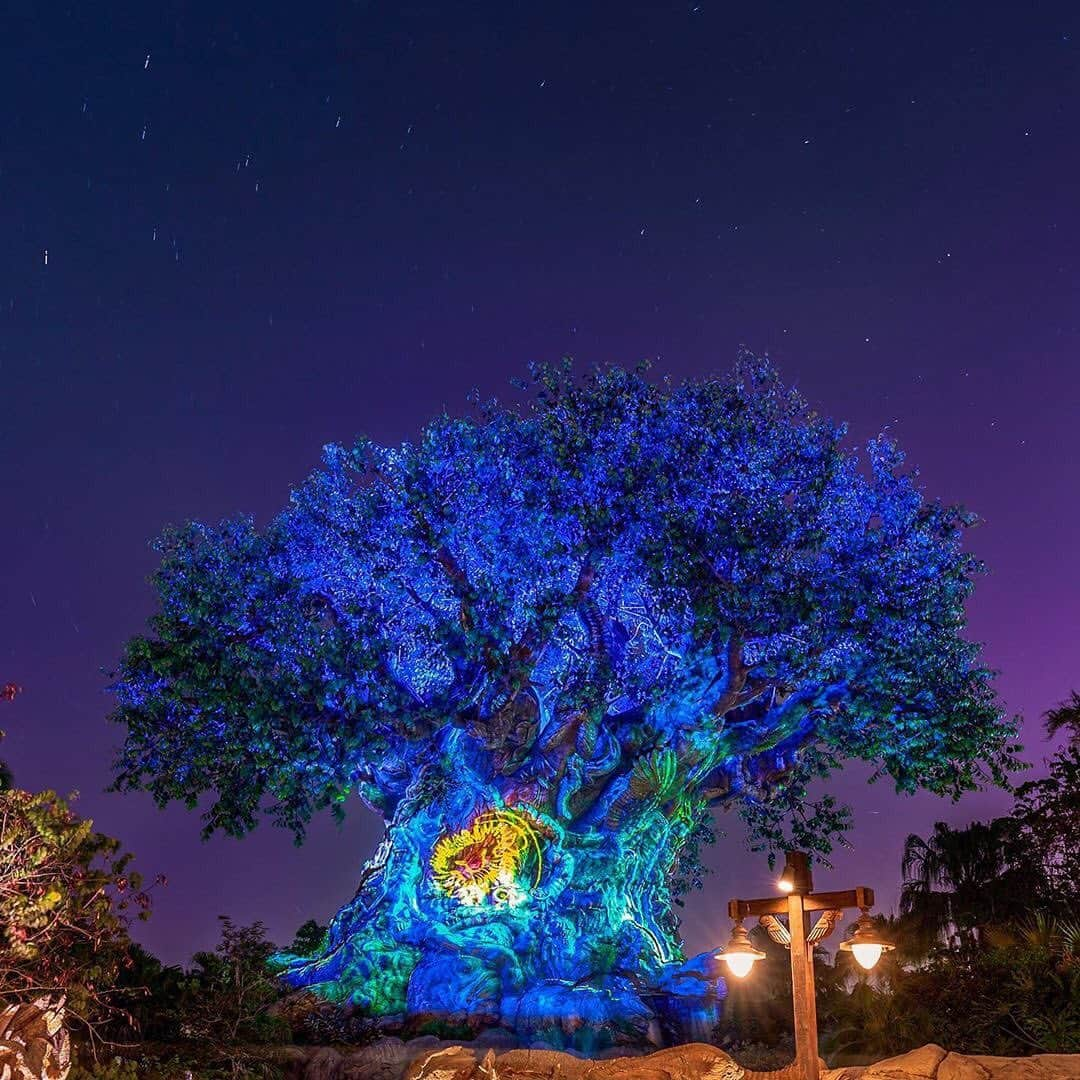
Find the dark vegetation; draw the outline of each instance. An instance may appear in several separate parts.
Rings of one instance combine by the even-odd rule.
[[[429,776],[433,814],[453,792],[499,806],[527,779],[531,811],[569,827],[602,796],[605,827],[622,844],[605,875],[625,874],[648,835],[664,849],[645,879],[623,882],[676,947],[670,903],[700,879],[695,841],[709,837],[712,805],[737,805],[758,848],[827,851],[847,817],[831,796],[810,804],[805,787],[854,757],[874,762],[904,791],[927,789],[953,797],[989,781],[1007,786],[1017,750],[975,646],[962,637],[963,605],[982,566],[961,548],[967,513],[924,500],[895,446],[877,439],[861,465],[843,446],[844,430],[814,415],[765,362],[745,353],[731,379],[670,389],[614,368],[577,384],[566,371],[540,370],[533,410],[520,414],[492,404],[479,421],[438,419],[415,447],[330,449],[326,462],[264,535],[245,521],[182,530],[166,537],[153,635],[130,643],[116,687],[127,734],[118,786],[150,789],[160,803],[216,791],[205,830],[249,831],[263,806],[299,835],[311,814],[358,794],[402,827],[412,828],[414,776]],[[276,1076],[283,1043],[364,1043],[402,1022],[405,981],[391,994],[383,957],[401,948],[401,922],[377,905],[377,927],[345,912],[330,929],[307,922],[290,942],[270,943],[262,924],[222,916],[219,944],[182,967],[164,965],[129,939],[131,921],[149,917],[153,895],[120,847],[53,792],[23,792],[0,762],[0,1004],[62,996],[79,1063],[75,1078]],[[1010,815],[957,830],[943,824],[904,845],[900,913],[885,920],[898,946],[871,976],[823,954],[817,967],[823,1051],[835,1059],[875,1059],[932,1041],[958,1050],[1009,1054],[1080,1050],[1080,694],[1047,714],[1047,735],[1066,738],[1041,779],[1019,786]],[[791,988],[785,953],[758,932],[769,958],[744,983],[733,980],[716,1038],[758,1069],[790,1052]],[[410,863],[380,892],[431,930],[429,908],[415,904],[422,868]],[[454,935],[424,971],[434,987],[459,977],[466,950]],[[626,971],[642,975],[641,946],[614,905]],[[619,936],[582,924],[587,909],[567,907],[566,941]],[[349,1014],[311,991],[330,987],[363,1006]],[[577,731],[572,769],[549,731]],[[290,963],[294,990],[288,993],[275,964]],[[0,701],[14,701],[20,688],[4,684]],[[489,792],[492,769],[507,783]]]
[[[1066,735],[1065,745],[1048,759],[1048,776],[1019,786],[1011,815],[956,830],[940,822],[929,837],[909,836],[902,855],[903,884],[899,914],[878,919],[897,946],[869,976],[850,963],[848,955],[818,956],[816,966],[823,1054],[835,1064],[876,1060],[931,1042],[959,1051],[1007,1055],[1080,1050],[1080,844],[1080,699],[1077,695],[1047,715],[1047,735]],[[749,1053],[745,1063],[761,1069],[783,1063],[761,1064],[762,1047],[784,1046],[791,1033],[791,995],[786,952],[758,931],[754,943],[769,954],[750,979],[731,983],[725,1018],[718,1031],[719,1040]]]
[[[1080,831],[1080,698],[1048,713],[1048,734],[1067,738],[1047,762],[1048,776],[1019,787],[1011,815],[958,830],[939,823],[929,837],[911,836],[905,845],[900,913],[879,918],[898,946],[870,976],[853,967],[844,954],[820,954],[816,964],[823,1054],[835,1063],[878,1059],[932,1041],[960,1051],[1009,1054],[1080,1051],[1080,908],[1076,838]],[[197,954],[186,967],[164,965],[128,938],[130,921],[149,916],[151,898],[115,840],[99,835],[52,792],[33,795],[8,784],[3,791],[2,888],[0,898],[0,1004],[63,992],[78,1059],[74,1079],[118,1080],[280,1076],[279,1048],[286,1043],[364,1044],[380,1034],[373,1020],[329,1006],[306,994],[285,994],[268,961],[275,950],[259,922],[243,926],[223,915],[217,948]],[[768,957],[746,981],[730,980],[725,1015],[715,1037],[749,1067],[775,1068],[791,1057],[791,995],[786,952],[763,934],[754,933]],[[300,927],[286,951],[301,954],[318,949],[326,929],[311,920]]]

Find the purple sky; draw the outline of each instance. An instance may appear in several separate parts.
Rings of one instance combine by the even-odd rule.
[[[264,521],[316,463],[322,443],[364,433],[391,442],[408,438],[438,409],[462,410],[469,389],[501,395],[530,360],[657,361],[656,370],[682,379],[726,370],[742,341],[768,353],[821,411],[849,421],[860,439],[887,425],[920,468],[928,494],[963,502],[986,519],[970,542],[991,568],[970,607],[971,634],[984,642],[1007,710],[1027,716],[1029,760],[1044,757],[1037,718],[1080,682],[1077,643],[1080,459],[1080,198],[1080,13],[1074,3],[850,5],[648,3],[302,5],[118,4],[10,17],[0,47],[0,469],[5,499],[0,545],[0,677],[26,689],[0,716],[18,784],[81,792],[77,808],[135,852],[142,870],[170,876],[139,939],[171,962],[215,941],[218,913],[265,921],[280,942],[311,915],[325,920],[351,893],[379,826],[357,808],[343,829],[319,821],[303,850],[269,828],[240,841],[200,842],[197,815],[105,792],[117,740],[101,673],[152,612],[150,539],[167,523],[252,512]],[[818,883],[871,884],[891,904],[906,833],[1005,811],[1006,795],[901,799],[854,767],[833,785],[857,809],[853,846]],[[727,897],[769,892],[772,878],[732,818],[705,892],[691,896],[684,926],[691,951],[723,940]]]

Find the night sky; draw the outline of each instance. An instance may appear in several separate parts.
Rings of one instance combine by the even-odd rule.
[[[577,3],[146,4],[10,4],[0,36],[0,474],[0,680],[21,683],[25,693],[0,709],[7,756],[21,787],[80,791],[77,808],[135,852],[141,869],[170,877],[139,939],[172,962],[216,941],[218,913],[265,921],[280,942],[308,917],[326,918],[350,896],[379,828],[358,806],[342,829],[320,820],[301,850],[281,831],[201,843],[198,815],[105,791],[121,729],[107,723],[106,669],[152,612],[150,541],[166,524],[250,512],[265,521],[317,462],[322,444],[364,433],[391,443],[412,437],[433,412],[466,410],[468,391],[504,395],[529,362],[571,354],[584,364],[654,358],[655,371],[681,379],[727,370],[741,342],[768,353],[821,411],[849,421],[858,439],[888,426],[918,466],[928,495],[965,503],[984,518],[970,545],[991,567],[970,606],[970,633],[984,642],[1006,709],[1026,716],[1028,759],[1044,758],[1038,716],[1080,682],[1077,646],[1080,456],[1080,10],[1075,3]],[[900,800],[858,766],[833,785],[857,809],[853,845],[817,883],[875,885],[886,907],[893,902],[907,832],[1004,812],[1007,795],[977,794],[956,806],[928,796]],[[684,926],[690,951],[723,941],[727,897],[769,892],[771,876],[732,816],[705,892],[691,897]]]

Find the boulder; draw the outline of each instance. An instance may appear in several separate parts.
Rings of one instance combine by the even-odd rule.
[[[930,1044],[916,1050],[868,1066],[861,1074],[860,1080],[1080,1080],[1080,1055],[1035,1055],[1028,1057],[999,1057],[983,1055],[968,1055],[946,1051],[938,1045]]]
[[[770,1073],[746,1071],[724,1052],[707,1044],[689,1044],[637,1055],[633,1050],[612,1047],[598,1056],[586,1057],[577,1052],[554,1050],[542,1043],[526,1049],[506,1049],[513,1036],[497,1029],[470,1043],[448,1043],[428,1035],[405,1042],[390,1036],[359,1048],[285,1047],[280,1061],[289,1080],[789,1080],[796,1075],[793,1066]],[[821,1071],[821,1080],[1080,1080],[1080,1055],[1035,1055],[1024,1059],[950,1053],[933,1044],[868,1066],[855,1066]]]
[[[342,1069],[342,1080],[399,1080],[410,1060],[406,1043],[396,1037],[382,1037],[369,1045],[346,1052]]]
[[[922,1047],[871,1065],[862,1075],[861,1080],[934,1080],[939,1066],[946,1056],[947,1051],[935,1044],[928,1044]]]
[[[69,1036],[64,1024],[64,998],[54,1002],[48,998],[40,998],[31,1003],[13,1004],[0,1012],[0,1075],[11,1080],[64,1080],[70,1071],[71,1061]]]
[[[936,1080],[1078,1080],[1080,1076],[1080,1055],[1042,1054],[1019,1058],[949,1053],[939,1067]]]
[[[418,1058],[410,1065],[406,1073],[407,1080],[469,1080],[477,1072],[478,1062],[475,1050],[456,1045],[429,1053]],[[487,1053],[494,1057],[493,1050]]]
[[[691,1077],[703,1080],[743,1080],[746,1071],[726,1053],[710,1044],[690,1043],[635,1058],[622,1058],[588,1062],[581,1080],[686,1080]]]
[[[622,1056],[600,1060],[585,1059],[569,1053],[547,1049],[512,1050],[497,1056],[491,1049],[479,1061],[474,1052],[463,1047],[452,1047],[416,1060],[406,1074],[407,1080],[688,1080],[743,1080],[744,1070],[722,1050],[703,1044],[688,1044],[637,1057]]]
[[[558,1077],[562,1080],[578,1080],[589,1062],[573,1054],[554,1050],[541,1044],[529,1049],[513,1050],[499,1056],[495,1062],[497,1077],[501,1080],[505,1077],[524,1078]]]
[[[286,1080],[305,1080],[307,1073],[307,1067],[312,1055],[309,1047],[291,1046],[280,1047],[276,1053],[274,1059]]]
[[[329,1047],[312,1048],[312,1053],[308,1056],[304,1065],[304,1071],[298,1075],[304,1080],[342,1080],[343,1057],[336,1049]]]

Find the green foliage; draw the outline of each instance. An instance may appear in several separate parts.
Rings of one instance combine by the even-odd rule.
[[[370,1044],[382,1034],[379,1021],[368,1016],[361,1010],[326,1001],[310,993],[302,993],[285,999],[278,1008],[278,1013],[291,1029],[293,1041],[315,1045],[330,1045],[345,1044],[354,1046]]]
[[[128,948],[114,984],[117,1000],[123,1003],[125,1017],[113,1021],[104,1032],[106,1037],[117,1042],[127,1042],[134,1031],[142,1041],[166,1042],[180,1038],[182,1023],[182,1005],[192,986],[192,977],[178,966],[168,966],[134,942]]]
[[[894,967],[873,978],[860,977],[853,987],[823,996],[819,1003],[824,1048],[831,1057],[874,1059],[889,1056],[931,1041],[960,1052],[1023,1056],[1035,1052],[1080,1052],[1080,958],[1076,925],[1036,916],[990,934],[980,949],[966,953],[944,949],[935,951],[922,965],[909,969]]]
[[[1074,690],[1067,699],[1046,713],[1044,719],[1047,736],[1051,738],[1060,734],[1065,734],[1071,744],[1080,746],[1080,692]]]
[[[303,957],[313,955],[326,943],[327,927],[310,918],[297,929],[294,938],[287,951],[296,956]]]
[[[94,831],[93,821],[80,819],[56,793],[49,791],[34,794],[14,789],[0,792],[0,966],[0,998],[9,1002],[48,993],[66,994],[68,1019],[89,1028],[115,1014],[118,996],[113,988],[128,948],[127,928],[132,914],[143,920],[150,914],[150,898],[139,875],[130,869],[131,854],[122,853],[116,840]]]
[[[1080,894],[1076,872],[1077,801],[1080,783],[1077,741],[1072,740],[1049,761],[1049,776],[1020,788],[1011,815],[959,829],[939,822],[928,837],[909,836],[904,848],[901,914],[874,919],[886,938],[895,944],[869,975],[839,951],[833,964],[818,955],[815,964],[822,1052],[835,1065],[873,1062],[932,1042],[960,1052],[1009,1055],[1080,1051]],[[768,955],[747,980],[730,980],[724,1020],[717,1033],[728,1045],[775,1044],[792,1029],[790,971],[786,952],[757,930],[755,941]]]
[[[97,1061],[76,1058],[68,1080],[285,1080],[287,1072],[279,1054],[272,1048],[250,1047],[226,1059],[193,1045],[178,1048],[169,1044],[142,1044],[135,1048],[126,1047],[123,1052]]]
[[[240,1043],[269,1043],[281,1041],[286,1032],[282,1023],[267,1011],[280,997],[280,985],[271,970],[269,961],[276,947],[267,939],[263,923],[256,922],[248,926],[238,926],[229,916],[219,916],[221,923],[221,940],[214,951],[200,952],[195,955],[182,1005],[182,1035],[215,1045],[228,1046]]]
[[[979,950],[964,950],[934,945],[921,957],[912,949],[911,920],[885,920],[899,945],[907,945],[908,953],[886,954],[871,976],[855,966],[840,952],[833,963],[819,953],[815,961],[822,1054],[835,1065],[863,1063],[892,1056],[931,1042],[962,1052],[1024,1056],[1036,1052],[1075,1052],[1080,1050],[1080,928],[1073,922],[1029,914],[1011,925],[987,930]],[[754,944],[768,954],[746,980],[729,979],[729,994],[716,1040],[729,1047],[784,1046],[792,1031],[791,975],[787,951],[758,932]]]
[[[115,1055],[95,1062],[91,1060],[84,1062],[76,1055],[68,1080],[143,1080],[147,1076],[146,1063],[137,1059]]]
[[[288,1022],[273,1013],[283,991],[268,962],[274,947],[267,939],[262,923],[241,926],[221,915],[221,938],[215,950],[197,953],[188,969],[165,965],[135,944],[129,948],[113,991],[124,1000],[139,1042],[131,1044],[132,1027],[111,1026],[104,1032],[122,1047],[122,1055],[94,1063],[85,1053],[75,1079],[126,1080],[130,1075],[151,1080],[217,1080],[224,1077],[267,1078],[281,1074],[273,1050],[291,1035]]]
[[[1080,1049],[1080,922],[1074,917],[1058,917],[1037,912],[1014,927],[1003,929],[991,938],[994,947],[1005,952],[1012,961],[1008,984],[1010,990],[1007,1010],[998,1008],[998,1013],[1019,1040],[1026,1041],[1035,1049],[1045,1048],[1052,1052],[1074,1052]]]
[[[1049,775],[1019,788],[1012,815],[957,830],[939,822],[930,837],[910,836],[904,848],[901,916],[877,921],[898,949],[884,957],[871,977],[859,972],[820,995],[819,1014],[823,1027],[822,1047],[838,1062],[876,1060],[932,1041],[960,1052],[1012,1055],[1080,1051],[1080,881],[1076,839],[1080,822],[1080,744],[1072,740],[1049,761]]]
[[[781,1070],[791,1065],[795,1055],[794,1037],[786,1033],[776,1043],[752,1042],[729,1042],[722,1045],[725,1050],[745,1070],[759,1072],[769,1072]]]

